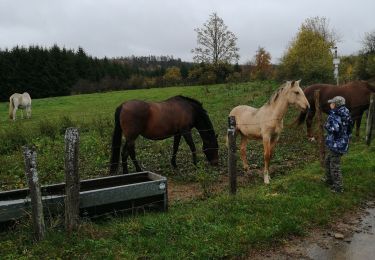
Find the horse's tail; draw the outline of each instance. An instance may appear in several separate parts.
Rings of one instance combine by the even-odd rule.
[[[13,119],[13,114],[14,106],[13,99],[13,95],[12,95],[9,100],[10,101],[9,108],[9,118],[12,119]]]
[[[123,106],[119,106],[116,110],[115,115],[115,125],[112,140],[112,146],[111,148],[112,152],[110,164],[110,174],[112,175],[116,173],[118,168],[121,145],[122,135],[122,130],[120,124],[120,114]]]

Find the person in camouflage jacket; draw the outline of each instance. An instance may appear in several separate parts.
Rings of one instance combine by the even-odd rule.
[[[342,96],[337,96],[327,102],[330,104],[331,109],[328,117],[324,127],[327,132],[325,143],[328,149],[325,162],[326,172],[326,177],[325,179],[326,183],[332,186],[332,191],[337,192],[343,192],[342,175],[340,166],[341,156],[347,152],[349,147],[349,142],[351,135],[352,130],[353,122],[351,118],[349,110],[345,106],[345,100]]]

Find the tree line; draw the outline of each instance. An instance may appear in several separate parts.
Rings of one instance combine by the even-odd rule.
[[[89,93],[114,90],[121,90],[179,85],[209,84],[226,82],[229,75],[240,70],[238,66],[225,63],[213,66],[209,64],[198,64],[181,61],[181,59],[168,56],[121,57],[112,59],[91,57],[81,47],[75,51],[54,45],[50,48],[44,48],[39,46],[21,47],[17,46],[11,49],[0,50],[0,100],[5,101],[14,93],[29,92],[33,98],[41,98],[55,96],[60,96],[83,93]]]
[[[194,62],[186,62],[172,56],[156,56],[104,58],[100,59],[89,55],[80,47],[76,50],[69,50],[55,45],[50,48],[44,48],[39,46],[21,47],[17,46],[11,49],[0,50],[0,101],[7,100],[10,95],[16,92],[29,92],[33,98],[38,98],[115,90],[121,90],[169,86],[178,85],[213,84],[231,82],[240,82],[252,80],[275,80],[302,79],[304,85],[315,83],[334,83],[333,72],[333,49],[340,41],[340,37],[329,25],[328,19],[321,17],[308,18],[303,22],[296,35],[287,47],[278,64],[272,64],[270,54],[265,47],[259,47],[251,60],[243,65],[238,65],[239,55],[239,49],[236,44],[237,38],[233,32],[229,31],[223,20],[214,12],[201,28],[196,28],[197,38],[197,47],[191,50],[194,55]],[[355,54],[348,56],[341,56],[340,73],[340,82],[344,83],[348,81],[359,79],[366,80],[375,77],[375,31],[366,34],[362,42],[362,49]]]
[[[127,80],[130,76],[130,70],[124,65],[120,65],[105,58],[101,59],[89,57],[81,47],[76,51],[58,47],[59,46],[55,45],[50,48],[44,48],[39,46],[21,47],[17,46],[9,50],[0,50],[0,99],[5,100],[12,94],[16,92],[29,92],[33,98],[40,98],[54,96],[70,95],[75,90],[79,90],[80,81],[94,82],[98,83],[107,78],[117,80]]]

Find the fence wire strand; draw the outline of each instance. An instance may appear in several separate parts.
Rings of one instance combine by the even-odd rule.
[[[107,127],[103,131],[108,130],[108,127],[113,127],[113,112],[95,112],[95,114],[80,112],[79,113],[75,113],[71,116],[67,117],[72,121],[73,126],[76,125],[78,129],[84,132],[91,130],[97,131],[99,127],[93,126],[85,126],[85,123],[98,121],[101,127]],[[216,132],[214,128],[209,128],[207,129],[194,130],[192,129],[177,134],[161,136],[160,139],[166,139],[174,137],[188,135],[192,134],[194,136],[199,134],[199,132],[210,132],[214,131]],[[147,150],[153,147],[152,140],[145,138],[138,140],[135,146],[135,149]],[[274,118],[272,119],[262,120],[261,122],[253,123],[236,123],[237,126],[251,126],[268,123],[274,121],[280,121],[285,118]],[[187,157],[191,158],[191,152],[188,146],[182,149],[181,146],[177,153],[177,158],[182,157]],[[164,167],[171,166],[169,160],[173,156],[172,147],[168,149],[163,149],[163,153],[169,155],[169,157],[166,162],[162,165],[159,159],[159,165]],[[0,181],[0,186],[11,186],[21,183],[16,181]],[[219,148],[213,148],[197,149],[196,154],[203,152],[203,153],[210,150],[226,150],[227,147]],[[45,119],[40,120],[52,121],[52,119],[58,119],[63,120],[64,116],[59,116],[49,117]],[[111,166],[110,162],[102,164],[97,164],[95,165],[102,168],[108,168]],[[224,138],[226,135],[227,126],[219,128],[219,132],[226,132],[221,134]],[[197,138],[193,138],[194,145],[199,146],[203,143]],[[141,165],[147,165],[148,163],[138,157],[137,160]],[[359,105],[361,106],[352,107],[352,109],[363,107],[365,105]],[[97,169],[98,173],[103,174],[103,170]],[[108,149],[110,149],[110,139],[108,142]],[[107,121],[101,123],[103,119]],[[81,121],[76,121],[77,119],[81,119]],[[130,157],[128,162],[131,162]],[[121,165],[121,160],[118,164]],[[180,144],[183,143],[181,139]],[[17,120],[15,126],[17,126]],[[21,124],[24,124],[23,120]],[[24,121],[27,123],[30,121]]]

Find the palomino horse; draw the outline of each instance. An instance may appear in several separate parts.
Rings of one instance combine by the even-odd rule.
[[[24,94],[15,93],[10,97],[9,102],[10,100],[9,109],[9,115],[10,119],[16,120],[16,115],[17,109],[21,109],[21,114],[21,118],[23,118],[23,112],[22,110],[25,109],[26,111],[26,117],[29,118],[31,117],[31,99],[30,95],[26,92],[22,93]]]
[[[370,96],[371,92],[375,92],[375,87],[374,83],[370,83],[366,81],[354,81],[341,86],[325,84],[315,84],[308,87],[304,89],[304,93],[310,104],[312,108],[307,112],[301,112],[301,113],[298,119],[298,124],[302,124],[306,118],[307,131],[307,135],[309,139],[314,140],[312,132],[312,123],[315,112],[314,90],[320,90],[320,107],[327,115],[330,109],[327,101],[332,98],[336,96],[341,96],[345,98],[346,102],[346,107],[350,110],[353,120],[356,124],[356,136],[359,137],[359,132],[362,116],[364,111],[368,109],[370,101]]]
[[[234,116],[236,121],[236,133],[239,133],[241,137],[241,144],[240,151],[244,169],[245,171],[249,172],[249,166],[246,157],[246,149],[249,138],[258,139],[262,139],[264,148],[264,183],[269,184],[270,179],[269,174],[269,165],[273,150],[279,138],[279,136],[283,128],[283,120],[288,108],[292,103],[302,110],[307,110],[309,107],[309,103],[299,85],[300,80],[298,81],[288,81],[283,85],[271,96],[270,100],[259,109],[244,105],[237,106],[230,111],[230,116]]]
[[[162,140],[174,136],[173,152],[171,160],[172,166],[177,167],[176,162],[176,156],[182,135],[189,146],[192,153],[194,165],[197,161],[196,156],[196,149],[192,138],[191,129],[195,127],[198,131],[203,142],[203,151],[211,165],[218,165],[218,144],[214,129],[206,110],[203,108],[201,103],[191,98],[182,96],[176,96],[161,102],[148,102],[137,100],[128,101],[122,104],[116,109],[115,116],[115,126],[112,141],[112,151],[110,173],[115,175],[118,167],[122,136],[123,134],[125,138],[125,144],[122,150],[122,165],[124,174],[128,173],[127,157],[130,156],[137,171],[142,171],[136,159],[135,148],[135,140],[140,135],[148,139],[155,140]]]

